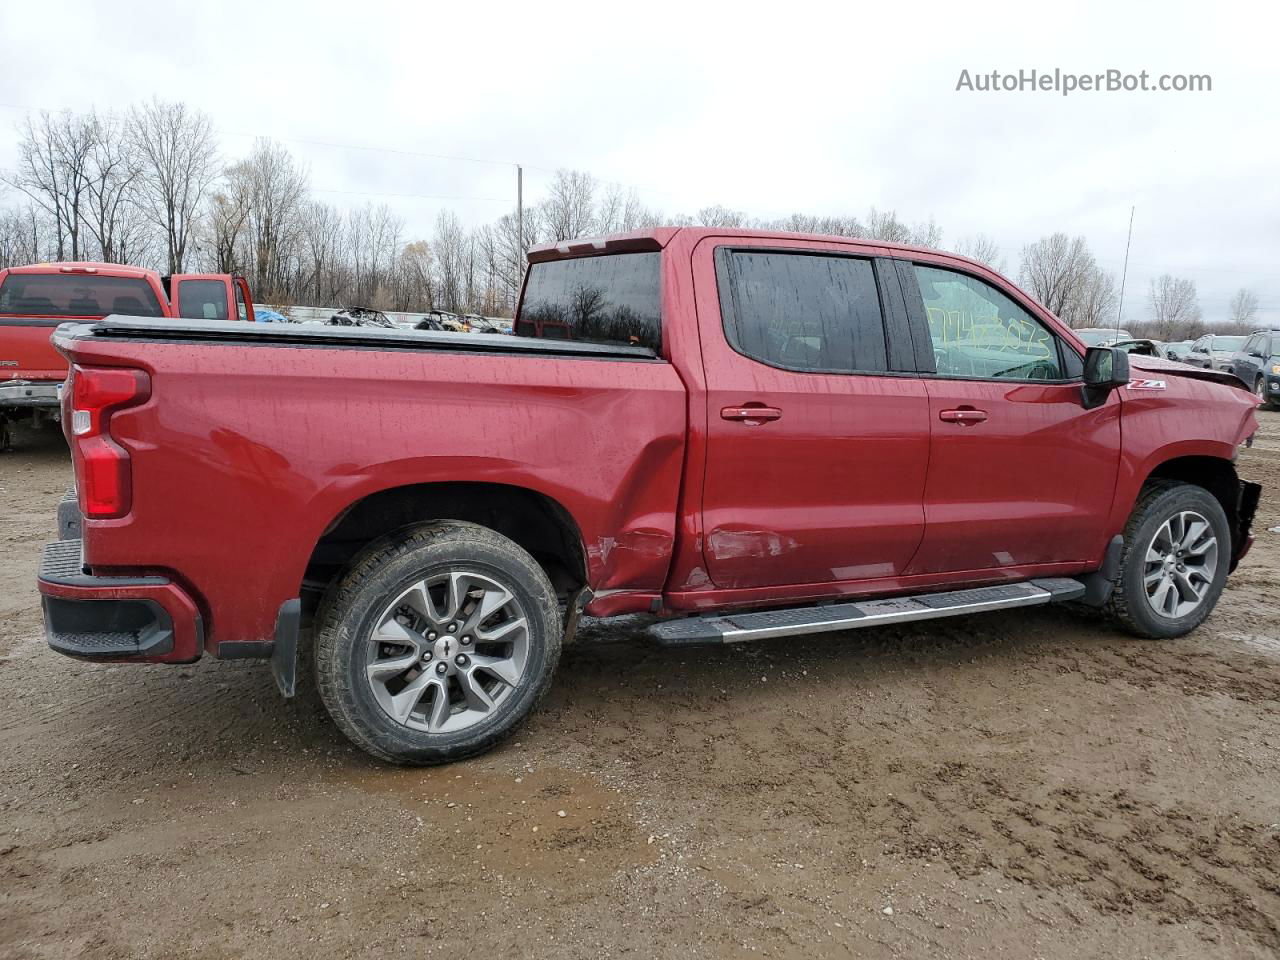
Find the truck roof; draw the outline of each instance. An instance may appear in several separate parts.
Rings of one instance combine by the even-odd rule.
[[[997,274],[991,267],[957,253],[914,245],[870,238],[793,232],[789,231],[692,226],[688,227],[661,227],[597,237],[558,241],[532,247],[527,255],[530,263],[609,252],[636,252],[661,250],[678,234],[691,235],[694,242],[703,237],[741,237],[829,242],[891,250],[905,254],[917,253],[938,254],[974,265]]]
[[[150,277],[160,277],[157,271],[135,266],[93,261],[77,261],[73,262],[53,262],[9,267],[8,273],[41,275],[46,274],[68,274],[83,273],[135,278]]]

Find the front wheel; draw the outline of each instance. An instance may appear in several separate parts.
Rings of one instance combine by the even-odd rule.
[[[555,592],[541,567],[521,547],[485,527],[456,521],[444,521],[403,529],[366,548],[328,594],[317,617],[315,651],[317,686],[327,709],[347,737],[374,756],[394,763],[424,765],[462,759],[488,750],[512,733],[548,690],[560,653],[562,632]]]
[[[1112,616],[1130,632],[1145,638],[1170,638],[1184,635],[1202,623],[1215,606],[1225,585],[1231,553],[1231,537],[1226,514],[1217,499],[1202,487],[1175,481],[1157,481],[1146,486],[1125,528],[1122,569],[1107,607]]]

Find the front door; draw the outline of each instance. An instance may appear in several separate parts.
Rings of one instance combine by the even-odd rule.
[[[801,584],[821,585],[896,576],[905,570],[924,532],[923,494],[929,447],[928,398],[906,344],[886,334],[885,306],[906,320],[896,279],[890,286],[865,247],[792,241],[707,238],[694,251],[700,333],[707,384],[707,448],[703,498],[703,554],[710,580],[719,588],[753,588]],[[715,291],[705,290],[702,278],[715,277]]]
[[[1099,531],[1106,527],[1118,474],[1120,447],[1120,399],[1114,393],[1103,406],[1087,411],[1081,403],[1082,358],[1071,346],[994,280],[920,261],[902,272],[908,286],[908,310],[926,322],[938,373],[926,379],[932,442],[924,500],[926,523],[925,536],[908,572],[915,574],[956,573],[1052,563],[1097,561],[1100,551]]]

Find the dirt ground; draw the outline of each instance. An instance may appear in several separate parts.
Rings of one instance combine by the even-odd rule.
[[[773,957],[1275,957],[1280,950],[1280,550],[1280,444],[1280,414],[1262,413],[1259,442],[1242,456],[1242,472],[1266,485],[1254,547],[1205,627],[1178,642],[1142,642],[1058,610],[1023,611],[698,652],[671,652],[645,645],[630,626],[590,624],[581,643],[566,653],[551,697],[513,742],[477,761],[424,771],[383,768],[346,744],[313,697],[282,702],[263,664],[205,662],[182,668],[89,666],[53,655],[44,644],[34,577],[41,543],[52,536],[55,503],[69,483],[69,459],[55,433],[0,457],[0,956],[5,958],[582,957],[768,956]]]

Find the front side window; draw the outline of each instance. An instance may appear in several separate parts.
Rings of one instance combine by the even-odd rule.
[[[661,317],[660,252],[618,254],[547,261],[530,265],[524,296],[513,329],[517,336],[590,342],[640,345],[661,352]]]
[[[188,319],[227,320],[227,302],[225,285],[221,281],[209,280],[187,280],[179,282],[179,298],[180,317]]]
[[[1006,295],[987,283],[962,273],[918,264],[914,267],[924,305],[939,375],[975,379],[1060,380],[1069,378],[1062,365],[1057,337]]]
[[[871,260],[807,253],[737,251],[724,251],[718,262],[718,278],[726,336],[736,351],[768,365],[796,371],[836,373],[881,372],[887,370],[885,329],[873,266]]]
[[[242,321],[247,321],[248,315],[243,288],[240,282],[233,282],[238,319]]]

